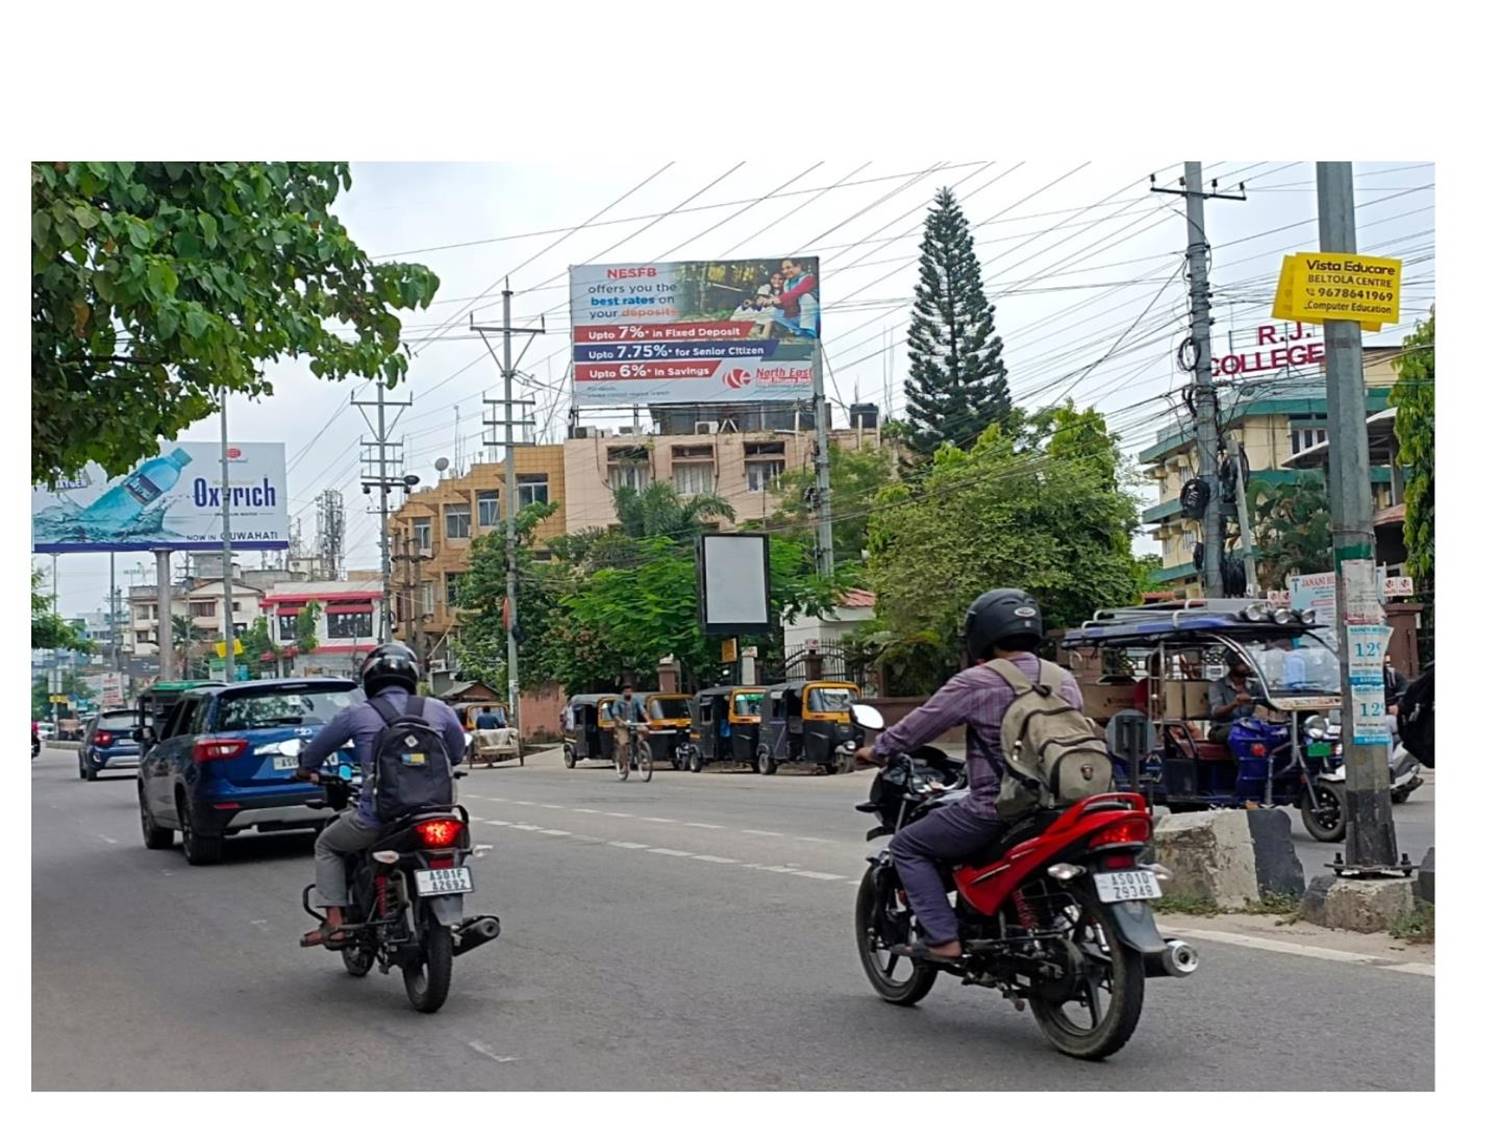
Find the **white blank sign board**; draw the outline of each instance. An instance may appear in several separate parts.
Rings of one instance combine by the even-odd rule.
[[[769,589],[769,541],[765,536],[748,534],[709,535],[702,536],[699,547],[700,621],[706,633],[747,634],[768,632],[772,624]]]

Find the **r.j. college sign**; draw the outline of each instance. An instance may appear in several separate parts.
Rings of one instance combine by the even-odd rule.
[[[1212,359],[1213,378],[1234,378],[1263,373],[1269,373],[1323,363],[1325,356],[1324,344],[1315,327],[1298,323],[1260,325],[1255,330],[1255,347],[1236,352],[1232,332],[1228,352]]]

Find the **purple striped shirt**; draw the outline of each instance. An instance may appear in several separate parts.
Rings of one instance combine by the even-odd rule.
[[[893,753],[910,752],[952,728],[967,724],[976,739],[998,759],[1001,754],[1001,722],[1016,693],[1002,677],[993,670],[980,664],[956,674],[928,701],[878,737],[871,751],[882,766]],[[962,805],[977,815],[998,819],[993,806],[999,790],[999,780],[983,753],[974,748],[967,755],[968,796]],[[1083,708],[1082,695],[1072,674],[1065,671],[1059,694],[1075,707]],[[1033,682],[1040,674],[1039,659],[1032,654],[1019,654],[1010,659]]]

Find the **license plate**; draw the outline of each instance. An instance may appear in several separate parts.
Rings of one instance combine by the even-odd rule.
[[[1095,887],[1101,902],[1114,902],[1153,899],[1163,897],[1155,873],[1138,869],[1094,874]]]
[[[273,765],[275,769],[282,771],[295,771],[299,765],[299,759],[296,757],[290,757],[278,756],[273,759]]]
[[[1332,751],[1332,747],[1330,743],[1321,741],[1317,741],[1308,743],[1307,750],[1307,756],[1311,758],[1318,758],[1329,757]]]
[[[464,867],[445,869],[427,869],[414,871],[418,895],[423,897],[439,895],[473,893],[472,869]]]

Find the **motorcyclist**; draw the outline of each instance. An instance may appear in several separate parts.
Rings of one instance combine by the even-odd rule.
[[[1004,826],[993,806],[1001,785],[984,751],[996,758],[1004,756],[1000,738],[1002,720],[1016,693],[987,662],[998,657],[1009,661],[1034,682],[1040,675],[1040,661],[1035,653],[1043,637],[1043,620],[1036,600],[1023,590],[1003,587],[984,593],[969,606],[961,633],[970,667],[958,673],[924,704],[879,736],[873,745],[857,751],[856,761],[884,766],[893,754],[911,752],[949,729],[966,723],[968,795],[960,802],[936,810],[894,835],[889,851],[910,904],[927,940],[911,948],[914,958],[946,962],[956,961],[961,955],[957,917],[948,899],[939,864],[952,862],[983,848]],[[1064,672],[1060,695],[1078,709],[1084,704],[1074,676]]]
[[[373,844],[382,828],[375,809],[373,759],[375,742],[387,724],[370,700],[386,699],[399,712],[404,712],[410,696],[417,692],[418,672],[416,657],[408,647],[398,642],[379,645],[365,658],[360,673],[365,699],[344,709],[324,725],[300,755],[298,776],[316,781],[323,762],[352,738],[363,781],[358,800],[322,830],[315,843],[315,878],[319,903],[327,909],[325,924],[303,936],[302,946],[334,945],[342,943],[343,912],[348,903],[345,856]],[[457,766],[466,755],[462,723],[451,707],[438,699],[426,698],[422,717],[443,737],[451,764]]]

